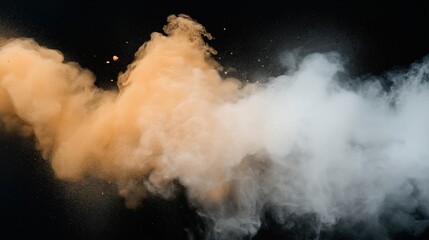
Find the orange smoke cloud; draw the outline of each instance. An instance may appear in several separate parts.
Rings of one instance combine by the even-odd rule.
[[[217,64],[209,57],[215,51],[204,43],[201,35],[212,38],[201,25],[184,16],[170,16],[164,30],[168,36],[153,32],[150,40],[139,49],[135,60],[118,79],[119,92],[99,90],[94,85],[94,75],[74,63],[65,63],[62,54],[58,51],[47,49],[28,39],[17,39],[6,42],[0,49],[0,110],[3,122],[7,128],[20,128],[33,133],[37,140],[37,145],[43,153],[44,158],[49,159],[57,176],[62,179],[77,179],[91,175],[118,182],[120,193],[126,197],[132,206],[149,191],[171,197],[174,186],[173,181],[178,180],[186,186],[198,179],[206,180],[190,189],[200,196],[220,200],[226,195],[230,169],[239,162],[245,153],[235,154],[229,149],[234,144],[227,130],[213,114],[220,105],[236,100],[240,86],[238,81],[220,79]]]

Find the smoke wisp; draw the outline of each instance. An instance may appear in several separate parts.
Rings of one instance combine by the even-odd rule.
[[[208,238],[228,239],[254,235],[260,228],[266,212],[270,211],[277,222],[286,224],[291,216],[314,216],[318,231],[329,228],[341,221],[353,223],[371,221],[379,231],[384,231],[382,218],[386,218],[397,228],[418,234],[427,227],[429,210],[429,124],[429,58],[414,64],[407,70],[387,73],[384,80],[372,77],[352,86],[339,78],[339,73],[345,71],[339,56],[334,53],[323,54],[317,53],[304,57],[293,72],[272,78],[269,82],[261,84],[245,84],[236,79],[223,79],[219,74],[220,67],[211,57],[216,51],[205,43],[203,37],[212,38],[203,26],[184,15],[177,16],[171,15],[164,29],[166,34],[153,33],[150,40],[142,46],[136,54],[136,59],[118,79],[118,91],[101,90],[94,86],[95,76],[75,63],[65,63],[61,53],[41,46],[29,39],[11,39],[2,41],[0,51],[0,122],[3,129],[18,131],[25,135],[33,135],[44,158],[50,161],[57,177],[61,179],[74,181],[90,176],[114,182],[129,207],[136,207],[147,194],[156,194],[167,198],[174,197],[179,185],[184,187],[188,198],[195,205],[210,227]],[[386,79],[392,83],[388,90],[382,84]],[[390,233],[384,232],[379,235],[388,238]]]

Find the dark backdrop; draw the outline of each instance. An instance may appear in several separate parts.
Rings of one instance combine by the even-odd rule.
[[[235,74],[242,79],[276,75],[286,70],[280,67],[279,59],[283,52],[299,49],[304,53],[316,51],[336,51],[341,54],[351,75],[381,74],[386,70],[399,67],[405,67],[429,53],[429,1],[423,1],[310,1],[258,1],[254,3],[243,1],[192,3],[188,1],[112,1],[0,0],[0,26],[6,35],[32,37],[43,45],[61,50],[68,60],[77,62],[93,71],[97,77],[97,85],[104,88],[116,87],[111,81],[131,62],[138,47],[148,40],[151,32],[161,30],[169,14],[185,13],[203,24],[216,38],[209,43],[220,52],[216,57],[223,66],[237,69]],[[0,217],[5,224],[0,224],[0,232],[14,234],[14,239],[27,234],[45,239],[128,239],[132,237],[143,239],[184,239],[192,235],[198,240],[204,233],[204,224],[182,194],[175,200],[164,200],[154,197],[147,199],[137,211],[124,208],[122,199],[114,194],[114,188],[108,184],[92,180],[82,183],[65,183],[55,179],[49,165],[34,148],[34,140],[21,138],[12,134],[0,133]],[[273,223],[265,226],[255,238],[260,239],[302,239],[313,236],[305,220],[297,221],[297,227],[291,232],[282,232],[281,228]],[[113,64],[105,64],[115,54],[121,59]],[[347,239],[347,235],[333,234],[330,238]],[[396,239],[413,237],[406,235],[398,235]]]

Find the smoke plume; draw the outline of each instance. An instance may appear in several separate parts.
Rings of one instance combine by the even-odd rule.
[[[87,177],[94,177],[116,183],[119,194],[125,198],[127,206],[134,207],[150,193],[171,199],[182,185],[190,202],[195,205],[209,226],[208,238],[229,239],[253,236],[259,229],[268,211],[276,222],[286,225],[294,217],[314,216],[316,233],[342,222],[350,223],[371,222],[382,232],[385,217],[397,228],[417,234],[426,228],[429,211],[429,124],[429,58],[412,65],[409,70],[390,72],[384,78],[342,79],[344,70],[339,56],[334,53],[321,54],[317,53],[306,56],[288,74],[274,77],[267,83],[245,84],[236,79],[223,79],[219,73],[220,67],[211,56],[216,52],[205,43],[203,38],[212,38],[203,26],[184,15],[171,15],[164,29],[165,34],[153,33],[150,40],[139,49],[134,61],[118,79],[118,91],[103,90],[94,86],[95,76],[75,63],[65,61],[60,51],[48,49],[29,39],[10,39],[1,41],[0,56],[0,122],[3,129],[18,131],[27,136],[34,136],[44,158],[49,160],[57,177],[63,180],[77,181]],[[382,237],[388,238],[390,233],[385,232]],[[385,81],[392,83],[386,88]]]

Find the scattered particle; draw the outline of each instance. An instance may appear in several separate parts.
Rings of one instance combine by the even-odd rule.
[[[265,65],[262,65],[262,69],[264,66]]]
[[[231,55],[233,55],[233,52],[230,52]]]
[[[104,192],[101,192],[102,195],[104,195]]]
[[[223,30],[226,31],[226,27],[224,27]]]
[[[256,60],[259,62],[262,60],[260,59]]]
[[[229,73],[227,71],[223,71],[225,72],[223,73],[227,75]]]
[[[219,61],[221,58],[222,57],[218,57]]]
[[[119,59],[119,57],[115,55],[114,55],[112,59],[114,60],[112,61],[118,61]]]
[[[109,81],[113,82],[115,80],[112,79]]]
[[[124,43],[128,44],[130,42],[127,41]]]
[[[106,61],[106,64],[109,64],[110,62],[111,61]]]

